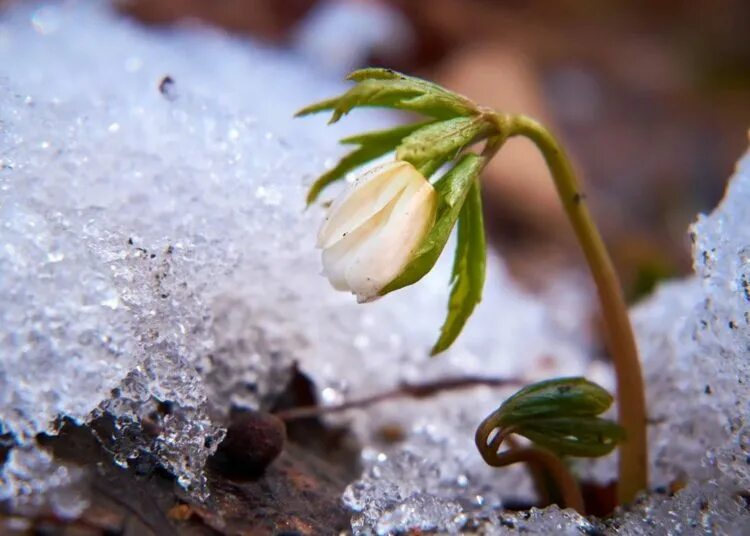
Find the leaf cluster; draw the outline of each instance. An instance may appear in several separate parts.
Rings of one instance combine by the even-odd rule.
[[[356,84],[341,95],[311,105],[299,111],[298,116],[328,111],[332,113],[330,123],[334,123],[356,107],[383,107],[409,111],[427,116],[427,120],[404,125],[389,129],[360,134],[343,139],[342,144],[357,146],[313,183],[308,192],[307,203],[314,203],[324,189],[358,168],[391,152],[395,152],[396,158],[410,163],[428,178],[446,164],[453,163],[453,167],[434,183],[440,202],[435,224],[422,244],[412,253],[411,260],[402,273],[381,290],[383,295],[418,281],[432,269],[445,246],[454,228],[458,226],[457,243],[451,280],[451,290],[447,317],[432,353],[438,353],[448,348],[458,336],[475,307],[480,302],[485,278],[486,248],[479,181],[479,175],[486,162],[486,158],[464,150],[470,145],[496,134],[495,124],[471,100],[445,89],[434,83],[387,69],[370,68],[352,72],[348,78]]]
[[[508,399],[484,421],[480,428],[487,428],[487,424],[525,437],[534,443],[562,455],[585,457],[597,457],[609,454],[624,437],[624,430],[616,423],[598,416],[611,406],[613,398],[605,389],[581,377],[551,379],[526,386]]]

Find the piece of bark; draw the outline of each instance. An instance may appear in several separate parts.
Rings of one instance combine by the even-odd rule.
[[[177,484],[172,476],[155,463],[149,471],[118,467],[88,427],[65,421],[58,436],[40,437],[40,443],[52,452],[56,459],[88,468],[91,505],[76,519],[64,520],[43,512],[34,517],[25,519],[29,530],[49,534],[117,534],[146,536],[240,534],[266,536],[288,533],[307,535],[337,533],[349,527],[349,515],[339,498],[346,485],[337,468],[323,461],[300,445],[286,443],[284,452],[268,466],[263,474],[254,478],[232,479],[208,467],[206,482],[211,496],[205,504],[196,504]],[[24,519],[16,513],[0,509],[0,532],[4,534]]]

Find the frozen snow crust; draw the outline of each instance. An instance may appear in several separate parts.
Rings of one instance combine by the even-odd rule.
[[[303,209],[305,186],[341,152],[335,141],[345,133],[382,127],[390,118],[381,114],[355,114],[339,127],[323,129],[322,120],[291,121],[291,113],[302,105],[342,89],[292,57],[205,29],[148,31],[94,2],[23,6],[0,17],[0,423],[18,442],[0,472],[0,498],[21,509],[48,504],[61,515],[76,515],[86,504],[81,469],[59,465],[34,446],[37,432],[54,433],[60,416],[86,422],[106,413],[116,419],[115,439],[106,443],[121,465],[144,453],[156,457],[197,499],[205,495],[202,466],[222,436],[230,405],[267,408],[286,381],[293,360],[315,380],[323,404],[374,393],[402,382],[461,375],[548,377],[583,373],[607,386],[608,370],[588,361],[587,337],[579,330],[587,299],[562,279],[553,299],[528,296],[512,284],[497,261],[492,264],[484,301],[455,348],[438,359],[426,358],[444,313],[448,277],[445,263],[421,284],[364,307],[327,287],[313,241],[321,212]],[[665,287],[633,313],[649,383],[655,487],[687,478],[688,486],[672,498],[658,495],[608,524],[629,535],[666,531],[736,533],[750,520],[738,491],[748,490],[748,380],[750,240],[747,209],[750,193],[750,159],[745,157],[721,207],[694,225],[697,276]],[[355,532],[385,534],[411,528],[456,532],[468,525],[485,534],[607,528],[599,522],[554,508],[499,518],[496,510],[508,496],[529,497],[529,484],[523,469],[492,470],[482,464],[472,442],[474,426],[506,396],[502,391],[480,388],[420,402],[399,402],[345,415],[364,445],[365,473],[344,492]],[[394,422],[403,428],[407,439],[395,448],[382,443],[377,430]],[[160,414],[160,434],[142,434],[140,420]],[[600,479],[613,476],[612,459],[596,466]]]

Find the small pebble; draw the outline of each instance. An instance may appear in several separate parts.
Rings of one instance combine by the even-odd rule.
[[[271,414],[255,411],[246,411],[234,414],[224,439],[219,446],[214,460],[222,472],[233,475],[250,476],[260,475],[280,454],[286,440],[286,431],[285,424],[279,419]]]

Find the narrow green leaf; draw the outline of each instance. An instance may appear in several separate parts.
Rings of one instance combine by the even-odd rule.
[[[459,102],[468,109],[476,110],[476,104],[465,96],[452,92],[433,82],[420,78],[407,75],[391,69],[381,68],[366,68],[354,71],[347,76],[347,80],[359,82],[372,79],[381,80],[405,80],[422,89],[424,93],[440,93],[446,95],[452,100]]]
[[[398,79],[409,78],[408,76],[392,69],[368,67],[368,68],[359,69],[351,72],[346,78],[348,80],[359,82],[370,79],[378,79],[382,80],[391,79]]]
[[[420,79],[385,70],[368,70],[370,76],[357,76],[365,71],[352,73],[351,78],[356,84],[342,95],[310,105],[297,112],[296,116],[302,116],[323,111],[331,110],[333,114],[329,122],[333,124],[355,107],[385,107],[406,110],[437,118],[448,118],[463,115],[472,115],[478,112],[476,105],[466,98],[448,91],[436,85]]]
[[[558,454],[583,457],[599,457],[610,453],[625,436],[624,429],[615,422],[597,417],[582,416],[576,417],[562,417],[531,420],[514,428],[513,432],[525,437],[538,445],[552,450]]]
[[[399,126],[394,128],[355,135],[340,141],[345,144],[356,144],[361,146],[346,155],[331,169],[319,177],[311,186],[308,192],[306,201],[308,205],[313,204],[323,189],[332,183],[345,177],[346,174],[360,166],[394,150],[403,138],[416,130],[424,127],[430,122],[422,122]]]
[[[420,89],[424,93],[441,93],[450,96],[456,100],[459,100],[470,106],[474,106],[473,102],[461,95],[452,92],[433,82],[420,78],[407,75],[391,69],[381,68],[366,68],[355,70],[346,77],[347,80],[358,82],[362,82],[366,80],[399,80],[408,82],[415,87]]]
[[[422,173],[422,175],[429,179],[436,172],[451,159],[438,157],[434,158],[435,159],[426,160],[418,166],[414,166]]]
[[[403,139],[396,151],[397,158],[411,163],[419,169],[432,166],[434,162],[449,161],[456,157],[463,148],[485,135],[491,134],[493,127],[481,117],[475,116],[469,117],[456,117],[444,121],[434,122],[417,130]]]
[[[363,106],[374,107],[387,107],[398,108],[399,103],[409,98],[420,94],[419,89],[399,80],[367,80],[357,84],[343,95],[341,97],[333,110],[333,114],[330,123],[334,123],[354,108]]]
[[[382,295],[415,283],[431,270],[444,248],[455,224],[470,188],[479,175],[484,161],[482,157],[475,154],[466,154],[461,157],[454,167],[439,179],[434,185],[441,200],[435,224],[424,241],[414,253],[412,259],[401,274],[381,290]]]
[[[474,178],[458,219],[458,241],[455,256],[452,279],[452,287],[446,321],[441,329],[441,334],[431,353],[434,355],[447,349],[457,338],[477,304],[481,301],[486,272],[486,247],[482,208],[481,194],[478,180]]]
[[[332,110],[336,105],[340,97],[336,97],[317,102],[307,106],[297,111],[294,115],[294,117],[300,117],[308,115],[325,111]]]
[[[477,115],[477,110],[473,104],[468,104],[456,98],[455,94],[444,92],[434,92],[420,94],[400,100],[394,107],[404,110],[414,112],[433,117],[446,119],[451,117],[460,116]]]
[[[396,81],[387,81],[367,80],[356,85],[340,96],[316,103],[302,109],[294,115],[298,117],[329,110],[333,112],[329,124],[335,123],[352,109],[359,106],[373,106],[397,108],[398,102],[419,94],[419,90],[400,83]]]
[[[380,145],[384,143],[390,144],[394,141],[399,142],[404,138],[416,131],[434,123],[436,121],[431,121],[418,122],[401,125],[387,129],[362,133],[340,139],[340,144],[349,145],[361,145],[376,144]]]

